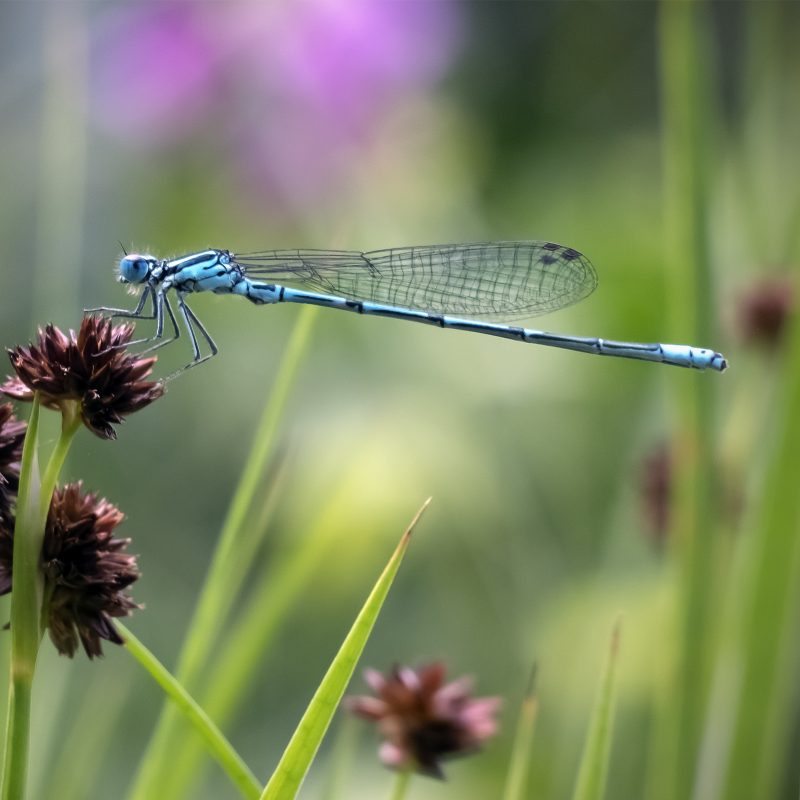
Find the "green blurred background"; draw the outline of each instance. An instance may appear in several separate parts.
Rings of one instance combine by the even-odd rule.
[[[0,16],[0,344],[26,343],[44,321],[77,328],[84,306],[129,304],[113,273],[121,245],[170,256],[211,246],[242,250],[294,247],[365,249],[436,242],[542,238],[584,251],[598,268],[600,288],[589,300],[540,323],[547,330],[608,338],[688,343],[722,350],[733,366],[725,376],[582,355],[321,310],[281,427],[275,510],[254,570],[254,586],[278,556],[320,530],[335,538],[280,626],[226,731],[259,776],[268,774],[394,543],[422,500],[434,496],[362,661],[377,668],[443,657],[454,675],[473,674],[479,693],[505,697],[503,732],[479,758],[451,765],[446,785],[418,780],[413,798],[499,797],[519,701],[533,660],[539,663],[540,712],[533,756],[530,797],[564,797],[571,791],[611,627],[623,615],[621,675],[608,797],[659,797],[659,708],[671,704],[670,668],[682,641],[670,610],[684,557],[671,544],[678,523],[654,524],[666,486],[681,482],[663,456],[696,426],[685,400],[703,383],[718,504],[708,510],[721,557],[713,562],[719,609],[727,606],[776,441],[782,436],[778,409],[786,355],[747,341],[741,301],[765,276],[790,274],[798,259],[798,4],[725,2],[698,7],[694,17],[701,56],[691,82],[707,93],[705,218],[710,282],[699,327],[685,320],[696,287],[673,279],[682,241],[664,219],[676,158],[669,151],[662,56],[664,9],[651,2],[280,2],[270,3],[2,3]],[[129,624],[168,666],[174,664],[230,499],[299,308],[258,308],[231,297],[201,296],[192,304],[222,348],[220,357],[172,382],[164,400],[127,420],[114,444],[80,433],[65,472],[121,506],[143,573],[133,595],[146,606]],[[162,706],[162,694],[122,649],[109,647],[100,663],[59,658],[46,641],[36,684],[31,797],[96,798],[123,797]],[[697,733],[702,764],[692,782],[696,798],[736,797],[725,785],[726,718],[711,714]],[[797,691],[782,696],[786,718],[775,728],[767,796],[796,797]],[[707,701],[738,667],[734,612],[718,612],[701,635],[720,647],[703,694]],[[386,797],[389,778],[377,762],[372,734],[365,730],[344,798]],[[205,762],[193,798],[234,797],[219,769]],[[301,796],[323,797],[330,743],[326,743]],[[162,355],[161,375],[185,362],[189,350],[183,340]],[[785,670],[796,668],[797,640],[780,638]],[[786,531],[790,556],[797,530]],[[780,607],[796,612],[793,594]]]

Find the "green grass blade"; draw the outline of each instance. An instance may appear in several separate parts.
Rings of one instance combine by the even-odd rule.
[[[204,588],[181,655],[177,672],[183,682],[191,681],[204,669],[207,656],[211,652],[215,638],[233,603],[236,595],[229,589],[233,585],[238,585],[247,566],[239,556],[239,543],[248,516],[275,448],[277,433],[297,371],[308,346],[316,310],[303,308],[299,314],[254,439],[254,443],[230,506]]]
[[[762,495],[755,501],[756,511],[741,556],[745,575],[736,587],[740,628],[736,660],[741,677],[732,735],[732,748],[729,754],[724,797],[728,800],[757,797],[776,797],[779,793],[778,786],[797,753],[790,751],[792,714],[796,707],[791,698],[796,695],[797,657],[800,647],[797,623],[797,612],[800,590],[800,495],[797,491],[797,454],[800,450],[800,327],[795,317],[773,432],[774,448],[764,476]]]
[[[534,665],[529,681],[525,696],[520,709],[506,784],[502,800],[523,800],[526,796],[526,787],[530,763],[530,758],[535,722],[538,712],[538,699],[535,687],[536,665]]]
[[[198,693],[198,700],[210,716],[223,727],[232,719],[249,691],[256,672],[263,667],[264,657],[283,621],[306,589],[315,571],[325,564],[342,533],[351,527],[350,509],[354,492],[360,489],[363,481],[364,459],[353,458],[331,499],[319,508],[305,536],[295,542],[290,552],[271,559],[252,596],[238,615],[231,631],[207,667],[203,690]],[[164,776],[160,788],[169,798],[183,798],[202,773],[204,751],[195,736],[183,736],[171,752],[169,774]]]
[[[430,498],[422,506],[403,535],[396,549],[365,603],[312,699],[269,782],[261,796],[262,800],[288,800],[295,797],[310,767],[314,757],[347,686],[404,556],[413,530],[430,501]]]
[[[88,691],[67,730],[56,729],[61,748],[51,769],[41,776],[46,788],[35,796],[68,800],[83,800],[87,797],[98,796],[94,784],[107,760],[115,733],[123,729],[127,720],[123,719],[124,705],[129,693],[129,684],[117,679],[106,683],[102,692]]]
[[[241,586],[253,560],[241,558],[238,551],[247,528],[246,522],[274,451],[278,427],[283,415],[295,377],[308,345],[316,310],[308,307],[302,309],[287,346],[270,395],[254,438],[252,449],[230,507],[179,660],[175,675],[187,689],[193,690],[198,677],[204,670],[206,662],[216,643],[218,635],[236,598],[231,586]],[[179,717],[171,706],[165,705],[142,760],[139,771],[129,795],[134,800],[148,800],[155,795],[171,772],[170,756],[183,738]]]
[[[132,632],[118,621],[114,623],[125,641],[125,647],[147,671],[165,692],[204,740],[209,750],[244,798],[259,798],[261,790],[261,785],[230,743],[204,711],[199,706],[182,686]]]
[[[573,794],[573,800],[600,800],[604,796],[608,770],[613,731],[613,717],[615,708],[617,667],[620,632],[620,623],[618,622],[612,634],[610,650],[591,721],[589,731],[582,758],[575,790]]]
[[[694,373],[671,377],[675,392],[675,412],[680,421],[673,447],[675,484],[670,545],[677,562],[679,584],[675,612],[679,631],[677,659],[668,700],[656,721],[662,750],[656,754],[655,770],[659,777],[650,783],[655,797],[661,800],[689,797],[693,784],[711,678],[719,586],[717,580],[720,542],[716,532],[718,491],[714,458],[716,423],[715,392],[720,382],[704,380]],[[712,180],[715,165],[713,139],[717,124],[712,83],[713,70],[707,8],[702,0],[683,2],[661,0],[659,18],[665,190],[665,233],[670,314],[673,328],[688,340],[717,344],[709,224]]]

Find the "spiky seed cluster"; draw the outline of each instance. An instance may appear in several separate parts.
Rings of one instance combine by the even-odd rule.
[[[411,769],[436,778],[443,778],[440,762],[445,759],[470,754],[479,749],[482,743],[497,732],[498,726],[495,716],[501,703],[499,697],[472,698],[472,680],[464,678],[448,683],[444,683],[446,668],[441,661],[416,669],[397,666],[386,676],[374,670],[365,670],[365,679],[378,697],[366,696],[346,698],[345,705],[353,714],[376,723],[384,740],[379,752],[382,763],[393,769]]]
[[[12,525],[11,513],[18,488],[22,447],[26,429],[26,423],[15,419],[11,404],[0,404],[0,529],[11,529]]]
[[[122,422],[125,416],[141,409],[164,394],[163,384],[145,379],[151,372],[155,357],[143,358],[125,352],[124,347],[132,338],[134,327],[131,323],[114,326],[109,318],[90,316],[83,319],[77,336],[71,330],[68,336],[52,324],[39,330],[37,343],[9,349],[9,356],[17,377],[8,379],[0,389],[9,397],[22,400],[31,400],[35,391],[40,392],[43,404],[67,412],[69,404],[79,403],[79,412],[85,425],[98,436],[105,439],[116,439],[116,432],[113,426]]]
[[[51,639],[60,653],[72,657],[80,642],[89,658],[102,655],[101,639],[120,645],[123,641],[113,626],[113,618],[128,616],[138,606],[125,592],[139,577],[135,556],[124,552],[131,540],[114,538],[113,532],[124,516],[114,505],[92,493],[83,494],[81,482],[55,490],[47,522],[42,551],[45,606],[44,617]],[[13,534],[0,530],[0,594],[8,593],[12,587]]]

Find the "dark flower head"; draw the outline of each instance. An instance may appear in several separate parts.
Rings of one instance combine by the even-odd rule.
[[[89,658],[102,655],[101,639],[121,645],[123,641],[113,626],[113,618],[126,616],[139,607],[124,591],[139,578],[135,556],[123,552],[131,540],[113,538],[113,531],[123,518],[123,514],[112,504],[92,493],[83,494],[81,482],[55,490],[48,517],[42,551],[42,570],[44,578],[45,620],[51,639],[60,653],[72,657],[80,641]],[[0,594],[8,593],[12,587],[13,534],[0,530]]]
[[[100,438],[113,439],[117,437],[113,425],[121,423],[126,415],[139,410],[164,394],[163,383],[144,380],[151,372],[156,357],[144,358],[125,352],[124,347],[131,339],[134,329],[132,324],[113,326],[109,318],[90,316],[83,319],[77,337],[73,331],[66,335],[52,324],[39,331],[37,343],[13,348],[8,351],[12,365],[17,374],[17,378],[9,378],[0,390],[10,397],[22,400],[31,400],[35,391],[40,392],[43,405],[61,410],[63,414],[74,414],[76,407],[85,425]]]
[[[640,493],[643,511],[653,542],[659,547],[663,546],[669,531],[673,485],[673,463],[671,451],[666,442],[659,445],[644,458],[640,466]]]
[[[495,716],[501,702],[499,698],[471,698],[472,682],[468,677],[445,684],[445,665],[440,661],[418,669],[395,667],[387,677],[374,670],[365,670],[365,679],[377,696],[350,697],[345,700],[346,708],[357,716],[376,722],[384,741],[378,754],[386,766],[400,770],[411,769],[436,778],[443,778],[440,760],[472,753],[479,749],[482,743],[497,732],[498,726]]]
[[[18,487],[21,453],[27,423],[14,419],[12,404],[0,404],[0,528],[10,528],[12,524],[11,517],[11,510]]]
[[[779,346],[789,318],[794,309],[794,293],[792,281],[787,277],[776,276],[762,279],[748,288],[739,299],[737,313],[737,326],[745,342],[752,344],[760,344],[772,350]]]

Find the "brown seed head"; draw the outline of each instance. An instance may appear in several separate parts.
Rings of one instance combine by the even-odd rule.
[[[445,684],[445,666],[441,661],[417,669],[396,667],[386,676],[374,670],[365,671],[365,679],[377,696],[350,697],[345,700],[345,707],[354,714],[376,723],[384,741],[378,754],[386,766],[396,769],[412,769],[432,777],[443,778],[440,762],[445,759],[470,754],[479,749],[482,743],[497,732],[498,726],[495,716],[501,703],[499,697],[472,698],[472,680],[464,678]]]
[[[12,404],[0,404],[0,528],[10,528],[12,524],[11,517],[11,511],[18,488],[21,453],[27,423],[14,419]]]
[[[737,328],[745,342],[751,344],[760,344],[769,349],[776,349],[780,344],[789,318],[795,307],[795,295],[792,281],[786,276],[774,276],[767,278],[763,278],[749,287],[739,298],[737,310]]]
[[[89,658],[102,655],[101,639],[120,645],[123,641],[113,626],[113,618],[126,616],[139,607],[125,592],[139,577],[135,556],[124,553],[131,540],[113,538],[113,531],[123,518],[123,514],[112,504],[93,493],[83,494],[81,482],[55,490],[48,517],[42,551],[42,571],[44,576],[45,618],[51,639],[60,653],[72,657],[80,641]],[[13,534],[0,530],[0,595],[9,592],[12,587]]]
[[[664,545],[669,531],[673,485],[673,459],[669,446],[665,443],[661,443],[644,458],[640,466],[640,493],[642,508],[652,539],[658,548]]]
[[[77,337],[72,330],[68,336],[51,324],[39,331],[37,343],[9,349],[9,356],[17,377],[8,379],[0,390],[10,397],[21,400],[32,400],[34,391],[40,392],[43,405],[66,412],[77,403],[84,424],[100,438],[116,439],[116,432],[113,426],[122,422],[125,416],[139,410],[164,394],[163,384],[145,379],[151,372],[156,357],[143,358],[125,351],[123,346],[131,340],[134,329],[132,324],[113,326],[109,318],[90,316],[83,319]]]

